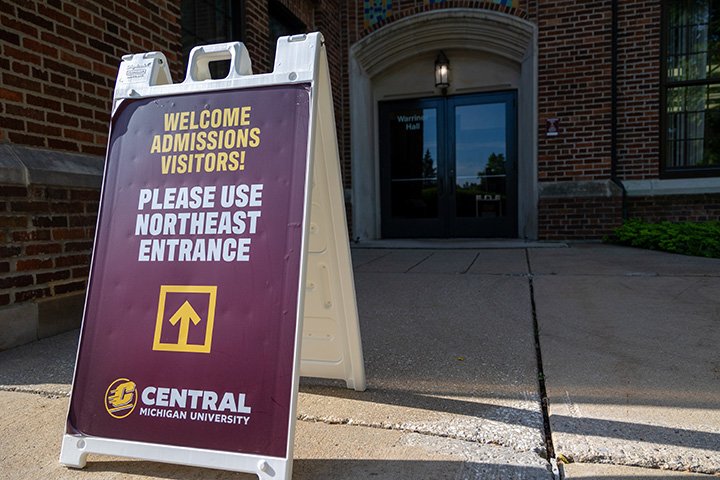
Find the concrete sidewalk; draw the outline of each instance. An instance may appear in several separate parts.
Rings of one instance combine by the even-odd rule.
[[[542,362],[549,402],[549,423],[554,450],[573,463],[563,468],[566,478],[619,478],[634,479],[687,478],[682,470],[720,475],[720,262],[617,247],[578,245],[567,248],[474,249],[471,245],[447,249],[435,243],[432,249],[352,249],[368,382],[367,392],[353,392],[334,382],[303,378],[299,400],[294,469],[294,479],[552,479],[541,406],[535,322],[539,328]],[[143,478],[180,479],[249,479],[255,476],[92,455],[84,471],[69,470],[57,464],[78,335],[76,331],[3,352],[0,360],[0,479],[120,479]]]

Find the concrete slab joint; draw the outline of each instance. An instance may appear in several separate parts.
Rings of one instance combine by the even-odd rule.
[[[400,479],[521,479],[528,480],[575,479],[625,479],[642,480],[716,478],[720,473],[720,393],[717,326],[720,260],[605,245],[578,243],[565,248],[456,248],[354,248],[352,254],[369,389],[359,393],[331,381],[304,377],[300,385],[293,476],[295,480],[327,478],[395,480]],[[42,478],[77,479],[181,478],[191,480],[227,477],[223,472],[149,462],[96,458],[85,471],[64,469],[57,461],[78,340],[77,330],[0,353],[0,403],[7,414],[0,415],[0,438],[9,438],[0,455],[0,477],[11,479]],[[0,332],[22,315],[53,315],[49,305],[27,304],[0,311]],[[571,463],[559,466],[563,472],[555,472],[553,459],[543,455],[550,446]],[[550,445],[546,440],[540,402],[547,400]],[[543,374],[546,397],[538,390],[538,375]],[[543,356],[536,355],[538,341]]]

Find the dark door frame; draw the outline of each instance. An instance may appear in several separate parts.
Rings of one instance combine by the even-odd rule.
[[[517,90],[506,91],[378,102],[380,155],[381,233],[383,238],[481,237],[517,238],[518,226],[517,211],[518,207],[517,116]],[[505,111],[507,196],[506,205],[507,214],[503,217],[489,218],[464,218],[456,215],[456,163],[455,120],[454,109],[460,106],[490,103],[505,103]],[[388,160],[391,154],[389,114],[403,108],[412,109],[436,108],[437,114],[437,139],[438,157],[437,164],[438,218],[393,218],[391,214],[391,164]]]

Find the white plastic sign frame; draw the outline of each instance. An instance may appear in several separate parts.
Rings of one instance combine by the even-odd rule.
[[[113,116],[125,99],[137,99],[282,85],[310,84],[310,114],[307,145],[302,242],[291,398],[286,456],[280,457],[88,436],[67,431],[63,438],[60,462],[66,466],[83,468],[88,454],[103,454],[257,474],[260,479],[290,479],[292,474],[293,442],[295,430],[299,375],[344,380],[348,387],[360,391],[365,390],[365,375],[341,179],[328,66],[323,36],[319,33],[282,37],[278,41],[273,73],[253,75],[247,49],[239,42],[196,47],[191,52],[186,80],[179,84],[173,84],[164,54],[157,52],[124,56],[120,67],[113,100]],[[223,79],[210,79],[209,62],[231,59],[230,73]],[[77,363],[74,384],[77,379]]]

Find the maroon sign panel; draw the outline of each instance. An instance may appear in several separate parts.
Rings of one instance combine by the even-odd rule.
[[[92,436],[281,457],[286,456],[293,375],[311,86],[299,85],[198,93],[135,100],[123,103],[113,119],[89,288],[68,423],[70,432]]]

